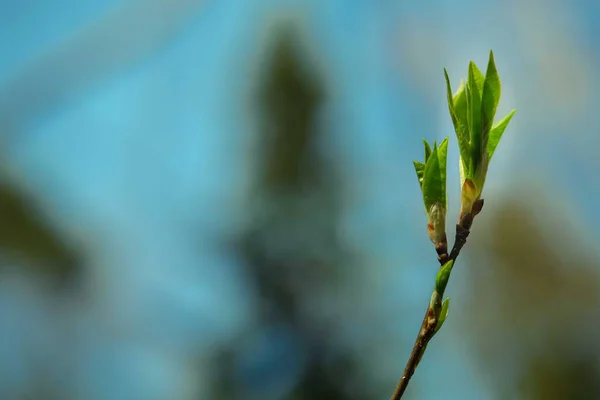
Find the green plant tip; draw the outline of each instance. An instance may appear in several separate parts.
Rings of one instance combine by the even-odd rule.
[[[435,290],[439,293],[442,297],[446,287],[452,270],[454,261],[450,260],[439,269],[436,278]]]

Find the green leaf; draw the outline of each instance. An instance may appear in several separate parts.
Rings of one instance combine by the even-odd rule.
[[[461,81],[457,94],[453,96],[448,74],[446,69],[444,69],[447,89],[447,98],[450,115],[454,126],[464,169],[468,169],[470,161],[469,139],[468,128],[468,122],[466,112],[466,98],[464,82]]]
[[[467,82],[464,87],[465,93],[465,98],[466,114],[467,118],[466,122],[467,130],[467,137],[470,144],[471,141],[471,109],[470,105],[471,101],[470,96],[470,87]],[[469,155],[471,155],[471,151],[469,146]]]
[[[439,317],[438,318],[438,322],[436,327],[435,330],[436,333],[440,330],[444,323],[448,315],[450,298],[448,297],[443,301]]]
[[[442,305],[442,309],[440,315],[440,321],[444,322],[448,315],[450,299],[448,296],[443,302]]]
[[[426,141],[428,140],[423,139],[424,147],[424,160],[426,163],[428,159],[431,154],[432,150],[430,144]]]
[[[445,204],[445,180],[443,183],[440,167],[437,144],[434,141],[434,147],[430,156],[425,164],[422,189],[425,208],[428,212],[435,203]]]
[[[413,161],[413,162],[415,169],[417,175],[418,181],[422,189],[423,180],[423,176],[425,167],[425,164],[422,163],[417,161]]]
[[[487,149],[488,137],[493,124],[495,113],[501,97],[501,87],[500,78],[495,63],[493,52],[490,50],[489,60],[483,89],[482,102],[482,110],[481,114],[482,122],[482,143],[483,149]]]
[[[447,206],[446,185],[447,177],[446,179],[447,171],[447,160],[448,142],[449,138],[447,136],[440,144],[437,150],[438,160],[440,169],[440,173],[442,185],[441,190],[443,194],[443,200],[442,204],[446,207]]]
[[[453,267],[453,260],[450,260],[439,269],[436,278],[435,290],[441,296],[443,295]]]
[[[467,86],[468,115],[469,123],[470,141],[471,155],[470,172],[475,171],[480,163],[482,150],[481,144],[482,144],[481,111],[481,98],[479,90],[477,86],[477,72],[474,70],[477,68],[473,62],[470,62],[469,69],[469,74]]]
[[[477,87],[479,94],[480,98],[482,96],[484,85],[485,78],[483,74],[479,69],[475,63],[471,61],[469,67],[473,74],[475,84],[476,85],[471,87]]]
[[[465,128],[463,135],[468,142],[468,133],[467,129],[468,125],[467,110],[466,85],[465,81],[461,79],[461,82],[457,91],[453,97],[454,108],[455,112],[457,118]]]
[[[491,130],[489,136],[489,140],[487,144],[487,149],[488,161],[491,160],[497,146],[508,124],[517,110],[513,109],[510,113],[497,123]]]
[[[438,148],[435,140],[432,152],[425,165],[423,184],[422,188],[424,203],[428,219],[427,230],[431,241],[436,244],[445,239],[445,223],[447,202],[446,187],[446,165],[448,138],[445,138]]]

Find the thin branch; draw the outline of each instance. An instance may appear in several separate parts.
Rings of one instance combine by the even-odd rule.
[[[425,314],[422,324],[402,376],[398,382],[394,392],[390,400],[399,400],[404,393],[424,353],[429,342],[435,334],[439,318],[439,312],[435,312],[430,303]],[[466,243],[475,216],[480,212],[483,205],[483,198],[474,205],[472,213],[461,216],[459,223],[456,226],[456,231],[455,242],[449,256],[447,253],[447,246],[435,246],[438,253],[438,260],[441,266],[445,265],[449,260],[456,261],[462,248]],[[443,298],[443,293],[439,293],[439,298]]]

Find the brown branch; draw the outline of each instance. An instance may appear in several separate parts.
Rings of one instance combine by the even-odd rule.
[[[439,293],[436,301],[434,305],[437,310],[434,310],[430,302],[426,312],[420,329],[402,376],[398,382],[394,392],[390,400],[399,400],[404,393],[422,357],[429,342],[435,334],[439,318],[439,310],[441,299],[444,293]],[[483,205],[483,199],[477,201],[473,208],[472,213],[461,216],[459,222],[456,226],[456,231],[455,242],[449,256],[447,253],[447,247],[441,246],[436,246],[440,266],[444,265],[451,260],[455,261],[459,255],[461,250],[466,243],[475,216],[480,212]]]

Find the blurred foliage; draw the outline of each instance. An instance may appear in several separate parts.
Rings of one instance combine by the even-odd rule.
[[[560,212],[544,212],[544,221],[534,217],[535,204],[545,198],[541,193],[522,193],[523,198],[504,202],[490,218],[490,224],[478,224],[470,241],[467,252],[472,256],[468,278],[470,282],[468,320],[462,325],[469,340],[474,346],[482,369],[487,375],[499,398],[542,400],[587,399],[600,398],[600,364],[600,316],[598,312],[600,285],[595,255],[578,249],[578,238],[584,233],[572,231]]]
[[[242,234],[236,246],[247,267],[247,273],[257,290],[260,298],[258,317],[254,331],[285,331],[283,342],[271,347],[282,347],[278,357],[283,359],[294,358],[292,354],[301,355],[299,381],[286,399],[363,399],[371,397],[368,393],[353,389],[352,394],[348,388],[350,382],[360,376],[358,363],[348,352],[340,351],[335,323],[320,314],[323,296],[330,295],[345,284],[343,270],[344,261],[348,258],[347,251],[338,242],[336,235],[340,207],[338,195],[340,181],[319,154],[319,132],[316,128],[315,118],[326,92],[326,85],[308,70],[293,34],[288,31],[281,31],[266,68],[265,79],[258,94],[259,110],[263,122],[260,141],[263,160],[256,189],[251,202],[257,206],[251,209],[252,222]],[[246,384],[236,368],[244,342],[242,338],[232,348],[223,350],[220,360],[221,374],[217,381],[228,382],[220,385],[218,398],[228,399],[267,398],[259,391],[253,391],[250,387],[265,385],[260,383]],[[250,374],[260,380],[270,380],[268,374]],[[278,369],[276,360],[267,370]],[[266,367],[256,364],[254,368],[259,370]]]
[[[319,158],[314,155],[316,136],[315,127],[315,111],[324,98],[324,87],[306,67],[299,55],[300,53],[292,31],[282,30],[278,35],[278,41],[273,50],[271,65],[266,62],[267,78],[258,94],[258,102],[263,119],[262,142],[265,152],[265,170],[262,175],[264,185],[263,190],[287,188],[291,191],[296,191],[303,185],[314,186],[324,170]]]
[[[27,266],[35,273],[39,273],[61,281],[69,280],[76,273],[78,264],[78,256],[52,228],[35,204],[33,200],[24,195],[19,189],[3,181],[0,185],[0,252],[3,256],[5,262],[15,262],[20,265]]]

